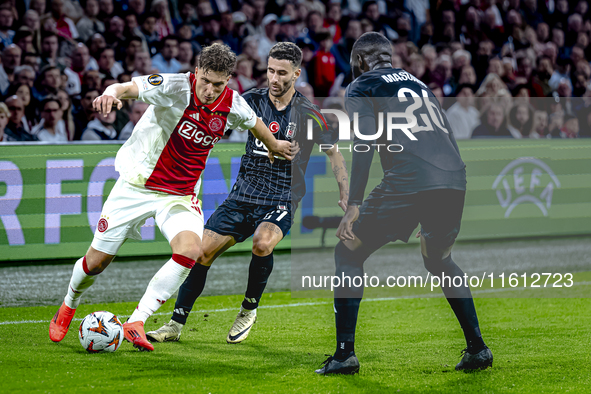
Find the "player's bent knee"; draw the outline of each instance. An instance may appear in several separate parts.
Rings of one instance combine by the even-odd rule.
[[[275,244],[272,240],[262,239],[258,239],[253,240],[253,247],[252,252],[256,255],[262,257],[266,256],[272,253],[274,249]]]
[[[106,268],[110,262],[109,263],[103,262],[88,263],[88,258],[87,260],[88,274],[91,275],[97,275],[103,272]]]
[[[252,241],[252,253],[258,256],[262,257],[267,256],[271,254],[275,248],[276,244],[272,238],[263,237],[259,237],[255,236]]]
[[[180,252],[175,253],[180,254],[189,258],[195,261],[202,259],[203,253],[200,247],[196,245],[189,245],[181,249]]]
[[[209,254],[201,253],[197,259],[196,260],[196,264],[209,267],[213,264],[215,254]]]
[[[189,242],[185,242],[174,247],[173,248],[173,254],[176,254],[184,256],[194,261],[202,259],[203,252],[201,247],[195,243]]]
[[[199,236],[192,232],[187,231],[183,231],[173,238],[170,244],[172,249],[173,254],[177,254],[185,256],[195,261],[201,258],[203,254],[203,252]]]
[[[443,240],[437,242],[432,239],[427,240],[422,234],[421,237],[421,252],[424,258],[444,259],[450,255],[454,243],[453,239],[451,242]]]
[[[91,247],[88,251],[85,256],[85,261],[87,269],[89,274],[95,275],[99,274],[104,271],[114,258],[116,256],[111,255],[98,251]]]
[[[448,254],[445,258],[441,258],[441,254],[430,255],[434,257],[428,257],[423,254],[422,256],[423,258],[425,268],[433,275],[437,276],[444,272],[448,266],[451,261],[451,254]]]
[[[335,261],[337,268],[347,266],[357,266],[361,267],[370,254],[368,251],[363,248],[359,248],[354,250],[350,250],[343,241],[340,241],[335,248]]]

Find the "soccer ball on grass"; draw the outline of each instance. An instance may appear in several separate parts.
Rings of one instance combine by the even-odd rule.
[[[91,353],[104,352],[113,352],[117,350],[124,337],[122,325],[117,317],[112,313],[104,311],[98,311],[87,315],[80,324],[79,333],[79,340],[84,349]]]

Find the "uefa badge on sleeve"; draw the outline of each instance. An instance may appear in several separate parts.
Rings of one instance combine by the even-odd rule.
[[[147,78],[148,82],[149,83],[154,86],[158,86],[162,84],[164,79],[160,74],[152,74]]]

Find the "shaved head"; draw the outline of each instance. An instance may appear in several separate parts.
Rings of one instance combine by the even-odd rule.
[[[372,55],[376,56],[383,55],[391,57],[392,53],[391,44],[389,40],[381,34],[374,32],[369,32],[360,36],[354,44],[352,51],[353,54],[362,54],[367,56]]]
[[[369,32],[362,35],[353,45],[351,57],[351,67],[353,71],[353,77],[356,78],[365,72],[370,71],[380,64],[391,64],[392,52],[392,47],[390,42],[387,38],[380,34],[375,32]]]

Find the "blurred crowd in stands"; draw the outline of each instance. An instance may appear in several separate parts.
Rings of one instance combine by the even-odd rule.
[[[294,41],[303,51],[302,73],[295,86],[302,94],[326,107],[341,108],[345,88],[351,80],[349,58],[353,43],[364,32],[379,31],[392,41],[392,66],[405,69],[426,83],[440,100],[458,139],[491,136],[521,138],[573,138],[590,136],[591,115],[591,15],[587,0],[276,0],[27,0],[8,0],[0,4],[0,141],[45,141],[52,142],[112,140],[126,140],[148,105],[126,100],[123,110],[114,112],[107,117],[96,116],[91,103],[110,84],[129,81],[137,75],[194,71],[200,49],[215,42],[225,43],[239,55],[234,75],[229,86],[241,93],[251,88],[266,86],[266,63],[269,50],[278,41]],[[228,140],[245,141],[246,133],[231,132]]]

